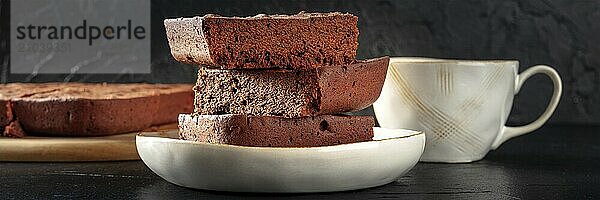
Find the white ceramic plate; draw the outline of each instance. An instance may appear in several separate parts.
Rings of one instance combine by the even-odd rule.
[[[250,147],[192,142],[178,139],[177,131],[165,132],[148,132],[142,133],[136,137],[136,145],[140,157],[151,170],[166,180],[177,185],[198,189],[239,192],[268,192],[281,193],[324,192],[350,190],[372,187],[389,183],[396,180],[411,169],[418,161],[424,149],[425,141],[425,135],[420,132],[398,129],[376,128],[374,130],[375,136],[373,141],[320,147],[300,148],[260,147]]]

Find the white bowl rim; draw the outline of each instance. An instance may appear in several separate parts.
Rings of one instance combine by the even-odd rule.
[[[173,138],[167,137],[163,137],[157,134],[168,132],[174,132],[179,130],[161,131],[145,132],[141,132],[136,135],[136,139],[141,138],[157,138],[161,140],[166,140],[165,142],[186,144],[207,146],[221,147],[238,148],[242,149],[267,150],[282,149],[280,150],[299,149],[307,150],[312,149],[316,150],[347,146],[350,145],[357,145],[373,143],[378,143],[382,141],[390,141],[397,140],[424,135],[422,131],[411,130],[407,129],[397,129],[378,127],[373,127],[374,130],[379,129],[389,131],[401,131],[410,132],[409,134],[400,136],[379,139],[375,139],[368,141],[341,144],[324,146],[310,147],[267,147],[245,146],[226,144],[220,144],[201,142],[191,141]]]

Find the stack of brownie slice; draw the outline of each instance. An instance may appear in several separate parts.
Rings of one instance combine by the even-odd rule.
[[[347,116],[340,113],[360,110],[369,106],[378,98],[385,78],[389,57],[364,60],[355,60],[358,41],[357,17],[351,14],[335,13],[301,13],[294,15],[259,15],[245,18],[208,15],[201,17],[168,19],[164,22],[171,52],[175,59],[183,63],[200,65],[195,90],[194,113],[179,115],[180,135],[182,139],[204,142],[249,146],[300,147],[323,146],[372,140],[374,121],[373,116]]]

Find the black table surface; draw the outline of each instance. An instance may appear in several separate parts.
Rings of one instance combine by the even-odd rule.
[[[515,138],[502,145],[498,150],[490,152],[482,161],[465,164],[418,163],[415,168],[395,182],[383,186],[367,189],[343,192],[308,194],[259,194],[218,192],[189,189],[170,184],[153,173],[140,161],[116,162],[59,163],[18,163],[0,162],[0,199],[103,199],[126,198],[162,199],[219,198],[253,198],[260,199],[272,197],[279,198],[310,199],[371,199],[375,198],[444,199],[450,198],[491,199],[600,199],[600,127],[572,126],[551,126],[547,125],[531,134]]]

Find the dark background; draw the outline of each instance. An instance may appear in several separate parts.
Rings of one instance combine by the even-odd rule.
[[[532,65],[543,64],[552,66],[562,75],[564,90],[560,104],[549,123],[558,124],[589,124],[600,125],[600,20],[600,1],[576,0],[551,0],[469,1],[465,0],[437,1],[410,0],[404,1],[287,1],[271,0],[249,1],[181,1],[152,0],[152,74],[32,75],[20,75],[10,74],[9,67],[8,14],[8,1],[2,0],[0,18],[2,22],[0,32],[0,82],[37,82],[60,81],[95,82],[148,82],[157,83],[194,82],[197,68],[180,64],[173,60],[169,52],[162,23],[162,19],[184,16],[192,16],[214,13],[226,16],[249,16],[261,13],[272,14],[293,14],[301,11],[320,12],[337,11],[353,13],[359,17],[360,32],[358,58],[366,58],[384,56],[418,56],[469,59],[512,59],[520,61],[520,72]],[[536,75],[527,82],[517,97],[509,120],[510,124],[522,124],[532,121],[544,110],[552,91],[552,84],[548,78]],[[359,114],[371,114],[372,110],[368,109]]]

